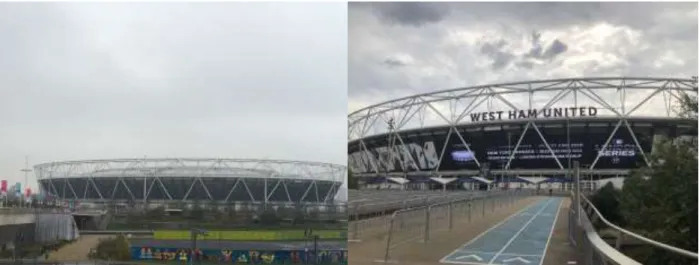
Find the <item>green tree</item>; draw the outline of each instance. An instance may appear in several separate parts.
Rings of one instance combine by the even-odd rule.
[[[697,181],[697,144],[696,139],[677,138],[679,139],[664,139],[655,145],[649,159],[652,166],[636,170],[625,180],[619,206],[621,215],[626,222],[626,227],[644,236],[660,242],[693,252],[697,250]],[[643,250],[633,254],[633,258],[644,264],[653,265],[697,264],[696,260],[688,259],[658,248],[647,246]],[[697,100],[695,96],[683,95],[682,100],[682,106],[679,110],[682,116],[696,118],[697,110]]]
[[[600,212],[602,216],[610,222],[620,226],[624,226],[625,222],[621,216],[619,206],[619,202],[621,194],[620,190],[614,187],[613,183],[610,182],[596,192],[590,199],[592,203]]]
[[[680,98],[680,103],[679,110],[677,110],[679,115],[684,117],[697,118],[697,113],[699,113],[699,103],[697,97],[684,93]]]

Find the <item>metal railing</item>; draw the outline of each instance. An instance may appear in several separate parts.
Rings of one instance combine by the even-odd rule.
[[[391,262],[390,255],[392,249],[409,242],[420,241],[427,243],[435,232],[453,230],[455,220],[471,222],[476,216],[484,216],[495,211],[496,209],[511,205],[522,198],[532,195],[533,191],[529,190],[510,190],[508,191],[500,191],[471,198],[433,204],[427,206],[405,209],[394,212],[388,221],[388,226],[386,230],[386,245],[383,262]]]
[[[380,201],[380,200],[362,204],[357,202],[352,204],[350,214],[353,220],[349,223],[348,230],[348,237],[351,242],[357,242],[365,239],[376,238],[380,238],[386,235],[389,222],[392,215],[396,210],[411,209],[425,207],[432,204],[436,204],[454,201],[460,201],[472,198],[478,196],[482,193],[468,192],[446,192],[444,193],[435,193],[430,195],[420,194],[416,196],[410,193],[405,193],[406,198],[400,200]],[[363,220],[358,217],[365,217]]]
[[[572,245],[576,247],[578,257],[578,264],[585,265],[615,264],[620,265],[640,265],[641,263],[625,255],[620,251],[623,244],[624,238],[632,238],[642,243],[658,248],[663,249],[672,253],[696,260],[698,259],[697,253],[681,249],[646,238],[615,225],[604,218],[599,211],[582,193],[579,188],[579,168],[577,162],[575,162],[575,168],[576,188],[572,195],[572,201],[568,216],[569,225],[568,238]],[[613,247],[600,237],[593,224],[600,222],[613,230],[617,236]]]

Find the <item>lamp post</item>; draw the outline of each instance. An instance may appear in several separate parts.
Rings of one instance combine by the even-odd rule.
[[[25,156],[25,168],[21,169],[21,173],[22,171],[24,174],[24,184],[26,190],[28,187],[28,174],[33,171],[29,168],[28,161],[28,157]],[[19,207],[23,207],[27,206],[25,204],[26,201],[24,192],[21,189],[20,191],[20,198],[21,206]]]
[[[197,248],[197,237],[200,235],[204,235],[204,236],[208,235],[208,231],[203,229],[193,228],[190,231],[191,235],[192,245],[192,250],[189,264],[192,265],[194,264],[194,254]]]

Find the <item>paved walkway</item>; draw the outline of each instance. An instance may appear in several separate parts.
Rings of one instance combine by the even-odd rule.
[[[466,218],[462,218],[454,221],[454,229],[450,231],[443,231],[432,233],[428,243],[424,243],[418,240],[410,241],[391,249],[390,253],[389,262],[394,262],[400,264],[420,265],[425,264],[439,264],[440,259],[479,234],[516,212],[530,204],[541,200],[542,198],[529,197],[531,198],[525,198],[509,206],[497,208],[492,212],[489,206],[485,216],[478,214],[473,214],[471,222]],[[374,239],[364,239],[362,242],[349,244],[349,261],[350,265],[376,265],[376,260],[383,260],[385,256],[386,244],[385,238],[378,238]],[[474,213],[480,213],[480,209],[476,209]]]
[[[460,264],[472,264],[476,265],[485,264],[540,264],[546,251],[549,237],[553,229],[562,198],[553,197],[539,201],[525,208],[492,227],[455,250],[440,260],[441,263]]]
[[[88,255],[91,249],[96,247],[100,239],[107,238],[111,236],[97,235],[81,235],[79,239],[69,244],[62,247],[56,251],[50,253],[47,261],[75,261],[88,260]]]
[[[568,212],[570,208],[571,202],[570,198],[566,197],[562,200],[560,212],[559,210],[557,221],[550,239],[549,245],[542,265],[560,265],[575,264],[576,254],[574,247],[569,244],[568,237]]]
[[[454,230],[433,233],[428,243],[413,241],[391,249],[388,263],[415,265],[440,264],[440,261],[461,264],[539,264],[550,265],[568,264],[574,252],[567,242],[567,212],[570,202],[567,198],[531,197],[519,201],[512,206],[499,208],[483,216],[474,214],[472,221],[455,219]],[[385,255],[386,241],[382,238],[349,244],[349,260],[351,265],[377,264],[376,261],[383,260]],[[474,254],[479,258],[468,257]]]

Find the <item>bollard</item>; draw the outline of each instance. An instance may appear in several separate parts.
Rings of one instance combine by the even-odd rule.
[[[482,203],[482,216],[485,216],[486,203],[486,199],[484,196]]]

